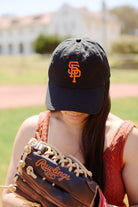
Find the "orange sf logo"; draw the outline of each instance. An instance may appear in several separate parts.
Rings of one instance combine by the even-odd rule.
[[[81,75],[81,70],[79,68],[80,66],[78,61],[70,61],[68,66],[69,66],[70,69],[68,69],[68,73],[70,74],[70,78],[73,78],[73,81],[71,82],[76,83],[76,77],[80,77]]]

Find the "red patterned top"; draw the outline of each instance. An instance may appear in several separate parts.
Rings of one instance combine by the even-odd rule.
[[[110,146],[105,150],[104,155],[104,162],[106,174],[106,181],[105,192],[104,194],[108,203],[113,205],[120,206],[126,206],[124,202],[123,202],[125,194],[125,190],[122,179],[122,174],[121,174],[123,166],[123,152],[126,141],[129,134],[133,127],[135,126],[133,122],[129,121],[124,121],[117,131],[111,142]],[[42,141],[47,142],[48,131],[49,119],[50,111],[45,111],[47,112],[41,112],[39,116],[38,126],[37,124],[36,132],[39,132]]]

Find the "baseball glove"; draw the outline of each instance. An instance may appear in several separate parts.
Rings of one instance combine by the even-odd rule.
[[[34,138],[32,138],[26,146],[17,167],[17,172],[15,176],[15,185],[10,185],[10,189],[26,202],[28,206],[41,207],[54,207],[56,206],[61,207],[94,207],[107,206],[106,200],[103,195],[96,182],[92,181],[92,173],[85,168],[77,159],[71,156],[66,156],[61,154],[56,148]]]

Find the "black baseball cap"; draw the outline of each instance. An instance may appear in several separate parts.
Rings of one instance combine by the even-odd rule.
[[[102,106],[104,97],[105,85],[106,81],[110,79],[110,69],[105,51],[97,42],[93,41],[89,38],[71,38],[64,41],[57,46],[52,55],[48,71],[49,79],[46,98],[46,105],[47,109],[52,110],[58,110],[74,111],[91,114],[95,114],[99,112]]]

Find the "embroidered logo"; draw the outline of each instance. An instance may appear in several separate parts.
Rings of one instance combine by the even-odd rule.
[[[80,66],[78,61],[70,61],[68,67],[69,65],[68,73],[70,74],[70,78],[73,78],[72,82],[75,83],[76,83],[76,78],[81,76],[81,70],[79,68]]]
[[[70,180],[70,175],[67,174],[61,171],[60,167],[56,167],[56,168],[53,167],[48,165],[46,160],[45,159],[42,159],[38,160],[35,164],[36,168],[37,167],[41,166],[40,167],[44,173],[45,176],[50,179],[53,180],[57,177],[59,181],[62,181],[63,179],[68,180]]]

